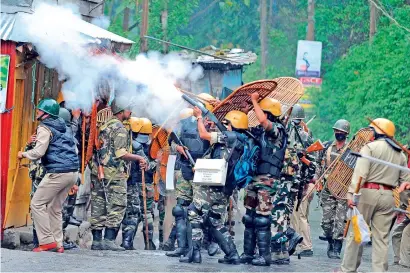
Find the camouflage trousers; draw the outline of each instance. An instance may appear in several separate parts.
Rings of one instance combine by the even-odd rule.
[[[138,184],[139,188],[139,193],[140,193],[139,197],[141,202],[141,222],[143,223],[143,227],[142,231],[144,232],[146,227],[146,221],[148,224],[148,230],[150,238],[152,238],[153,234],[153,216],[154,194],[154,185],[151,183],[147,183],[145,184],[146,204],[147,211],[144,210],[144,200],[142,192],[143,192],[142,186],[142,182]]]
[[[327,188],[324,188],[322,193],[322,201],[321,199],[323,213],[321,225],[325,236],[337,240],[342,240],[344,231],[346,215],[348,209],[346,200],[341,200],[334,197],[332,195]]]
[[[204,223],[204,214],[208,218],[205,224],[210,225],[221,232],[224,237],[229,237],[230,235],[227,228],[225,226],[224,219],[227,212],[227,208],[229,200],[229,196],[225,195],[220,189],[216,189],[213,187],[194,185],[193,190],[194,195],[193,198],[193,202],[188,210],[188,218],[191,224],[192,228],[192,239],[197,241],[201,241],[204,237],[203,229],[202,227]]]
[[[165,212],[166,196],[160,195],[159,194],[159,198],[157,202],[156,203],[156,207],[158,211],[159,217],[158,229],[159,235],[159,242],[162,243],[163,243],[164,237],[164,230]],[[153,219],[155,219],[154,214],[154,208],[152,208],[152,215]]]
[[[193,198],[193,191],[192,180],[185,180],[183,177],[181,170],[176,170],[175,173],[176,185],[175,189],[176,197],[177,198],[185,200],[189,202],[192,202]]]
[[[122,222],[122,232],[124,233],[129,230],[133,230],[135,232],[141,219],[141,203],[139,193],[139,189],[138,185],[128,183],[127,188],[127,205],[124,218]]]
[[[292,213],[290,200],[292,195],[291,192],[292,184],[294,183],[293,180],[289,180],[281,179],[280,181],[276,181],[274,187],[276,189],[276,193],[272,197],[273,207],[271,211],[272,217],[272,225],[271,229],[272,233],[272,239],[279,243],[287,242],[287,238],[284,234],[290,222],[290,214]]]
[[[122,180],[112,180],[106,187],[106,191],[108,202],[106,200],[103,184],[98,180],[97,176],[92,174],[91,177],[92,188],[91,195],[91,217],[90,221],[92,230],[101,230],[105,227],[110,228],[119,228],[122,221],[123,221],[127,204],[127,183],[126,179]]]
[[[253,177],[253,181],[248,185],[245,191],[244,205],[246,209],[256,211],[257,214],[264,215],[266,216],[271,214],[272,206],[272,196],[275,194],[276,190],[274,186],[277,185],[277,180],[272,177],[268,174],[266,175],[261,175]]]

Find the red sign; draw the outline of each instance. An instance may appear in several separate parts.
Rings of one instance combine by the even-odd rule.
[[[304,84],[302,85],[309,86],[321,86],[322,82],[322,80],[321,78],[309,77],[302,77],[298,79]]]

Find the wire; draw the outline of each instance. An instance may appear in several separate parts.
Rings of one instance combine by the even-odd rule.
[[[380,3],[377,3],[373,0],[369,0],[370,2],[374,4],[377,9],[379,10],[387,17],[392,21],[399,27],[405,30],[410,33],[410,29],[405,27],[402,25],[385,10],[382,8]]]

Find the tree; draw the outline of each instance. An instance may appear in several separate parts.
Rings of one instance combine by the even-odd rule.
[[[268,31],[267,12],[267,0],[260,0],[260,34],[261,54],[261,73],[262,77],[266,77],[267,54],[267,35]]]
[[[315,38],[314,33],[314,27],[315,23],[314,20],[314,0],[308,0],[308,26],[307,31],[306,40],[310,41],[314,41]]]

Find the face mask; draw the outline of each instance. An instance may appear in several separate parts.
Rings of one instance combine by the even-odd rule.
[[[301,122],[301,120],[293,120],[293,122],[295,125],[299,125]]]
[[[341,141],[346,140],[347,136],[346,134],[342,133],[335,133],[335,136],[336,140]]]

